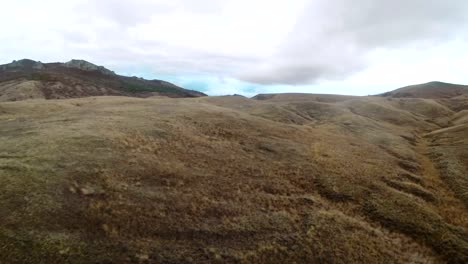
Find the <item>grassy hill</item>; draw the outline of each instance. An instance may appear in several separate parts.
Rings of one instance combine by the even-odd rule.
[[[430,82],[428,83],[408,86],[386,93],[382,94],[382,96],[400,98],[418,98],[437,99],[452,98],[460,96],[468,96],[468,86],[441,82]]]
[[[0,263],[334,263],[466,263],[468,259],[467,160],[467,115],[433,99],[334,96],[290,94],[264,96],[254,99],[239,97],[207,97],[176,99],[159,98],[97,97],[62,100],[36,100],[0,103]]]

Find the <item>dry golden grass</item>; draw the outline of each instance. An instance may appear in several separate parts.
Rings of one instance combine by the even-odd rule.
[[[446,176],[446,170],[429,158],[441,151],[452,162],[462,162],[463,147],[456,142],[466,140],[466,134],[457,131],[449,142],[433,139],[439,146],[427,146],[432,139],[422,136],[441,127],[440,114],[455,114],[433,100],[406,100],[401,104],[398,99],[319,96],[287,95],[259,101],[238,97],[219,97],[184,99],[104,97],[67,100],[0,103],[0,263],[306,263],[439,263],[443,262],[462,263],[468,259],[467,210],[458,191]],[[451,176],[463,182],[463,170]],[[453,142],[459,149],[446,150]]]

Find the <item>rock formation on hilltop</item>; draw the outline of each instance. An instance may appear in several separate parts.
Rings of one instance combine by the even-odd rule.
[[[102,66],[98,66],[84,60],[78,60],[72,59],[71,61],[64,63],[64,66],[71,68],[74,68],[87,71],[96,71],[100,72],[104,74],[111,75],[116,75],[114,71],[109,70]]]

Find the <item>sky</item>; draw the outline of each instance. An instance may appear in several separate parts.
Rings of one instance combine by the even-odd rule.
[[[435,81],[468,84],[468,1],[463,0],[230,0],[43,0],[3,1],[0,13],[0,64],[24,58],[47,62],[63,62],[73,59],[83,59],[108,68],[123,75],[166,80],[186,88],[199,90],[211,95],[240,94],[251,96],[260,93],[298,92],[361,95],[377,94],[407,85]]]

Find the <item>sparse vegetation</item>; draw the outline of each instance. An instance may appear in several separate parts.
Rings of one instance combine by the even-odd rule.
[[[35,72],[37,73],[31,73],[31,74],[28,79],[30,80],[41,81],[48,82],[55,81],[58,79],[54,77],[50,74],[46,73]]]
[[[437,124],[425,121],[434,111],[420,111],[415,115],[405,109],[413,109],[411,100],[406,101],[404,110],[398,107],[398,99],[317,96],[297,99],[291,96],[267,97],[260,101],[239,97],[217,97],[188,99],[104,97],[49,101],[27,101],[0,103],[0,263],[335,263],[465,263],[468,250],[468,213],[460,191],[448,179],[446,170],[437,160],[454,160],[462,167],[466,135],[461,131],[436,139],[424,135],[439,128]],[[414,102],[418,107],[427,103],[436,109],[446,109],[434,100]],[[447,172],[453,177],[463,177],[462,168],[451,166],[458,174]],[[448,146],[459,145],[459,151]]]
[[[147,84],[149,83],[139,82],[135,82],[125,81],[120,85],[122,85],[122,89],[127,92],[134,93],[148,92],[152,92],[166,94],[172,94],[177,95],[183,97],[184,95],[184,91],[182,90],[178,90],[173,87],[167,87],[161,85],[159,86],[153,84],[151,85]]]

